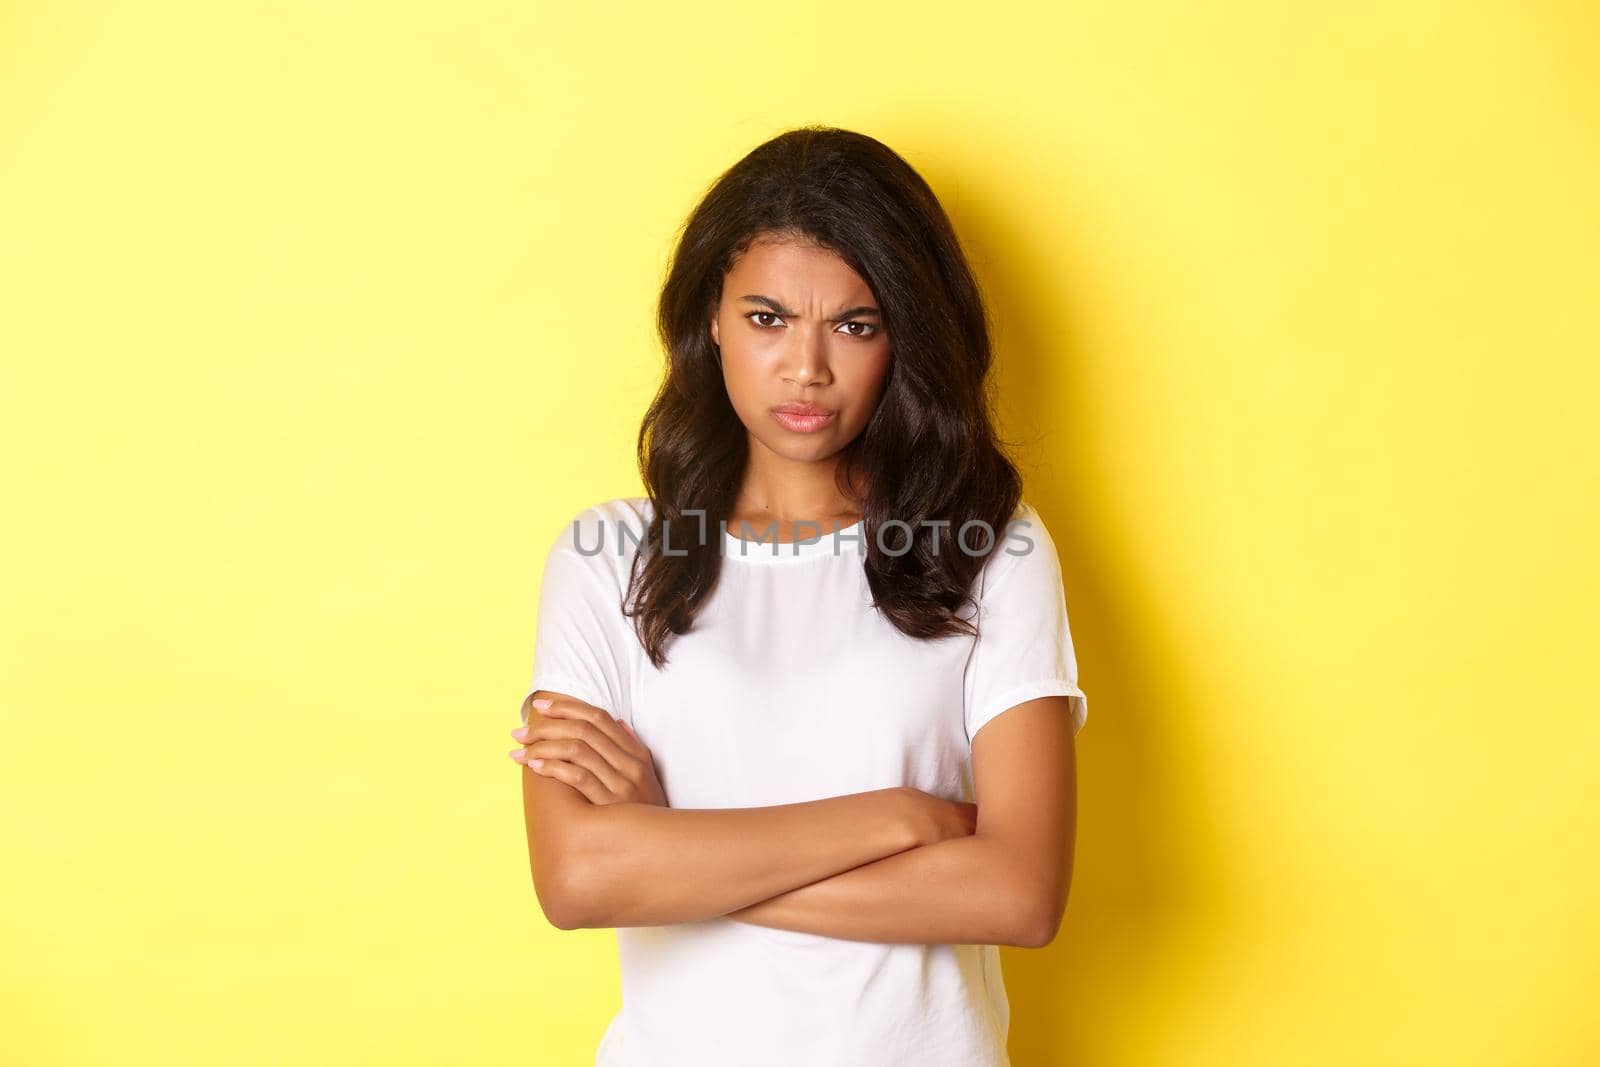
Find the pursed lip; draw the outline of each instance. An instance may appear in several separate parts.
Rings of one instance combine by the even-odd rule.
[[[806,416],[824,416],[833,414],[833,411],[815,404],[790,402],[774,406],[771,411],[778,413]]]

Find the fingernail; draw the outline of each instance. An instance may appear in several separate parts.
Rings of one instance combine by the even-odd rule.
[[[544,762],[542,758],[535,758],[529,760],[527,765],[533,768],[540,768]]]
[[[520,727],[510,731],[510,735],[517,740],[526,740],[527,727]]]
[[[515,761],[517,758],[524,750],[520,748],[508,751],[508,756]]]
[[[542,711],[548,709],[551,705],[552,701],[548,698],[541,698],[531,702],[531,706]]]

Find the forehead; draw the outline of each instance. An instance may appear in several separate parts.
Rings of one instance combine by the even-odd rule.
[[[797,302],[812,298],[859,303],[871,302],[871,291],[865,280],[836,253],[807,242],[790,239],[764,239],[754,243],[736,260],[726,275],[724,292],[734,298],[746,293],[756,292],[781,300],[788,297]]]

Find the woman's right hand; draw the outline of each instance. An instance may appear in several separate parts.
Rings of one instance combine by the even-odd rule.
[[[900,787],[905,797],[910,820],[919,846],[974,834],[976,828],[977,806],[970,802],[949,800],[912,787]]]

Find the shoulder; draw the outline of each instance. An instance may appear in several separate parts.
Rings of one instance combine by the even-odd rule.
[[[1054,540],[1041,515],[1029,501],[1022,500],[1004,528],[995,531],[996,548],[985,563],[982,574],[984,595],[991,595],[1019,577],[1025,582],[1061,582],[1060,563]]]
[[[566,519],[565,526],[569,531],[575,527],[586,534],[604,529],[609,534],[620,527],[626,527],[633,532],[641,533],[648,524],[653,511],[650,499],[645,496],[631,496],[610,498],[587,506]]]
[[[1006,529],[997,533],[1003,541],[1000,553],[1010,556],[1026,556],[1039,548],[1054,556],[1055,544],[1040,513],[1030,502],[1023,500],[1007,524]]]
[[[588,505],[565,519],[549,541],[546,565],[589,571],[601,576],[611,585],[625,584],[634,557],[644,540],[652,512],[650,500],[645,496],[612,498]]]
[[[588,505],[564,519],[558,533],[566,535],[556,539],[557,547],[572,543],[574,533],[585,538],[585,544],[592,546],[593,541],[587,539],[597,537],[603,532],[611,540],[619,530],[625,530],[629,533],[642,535],[650,520],[653,510],[648,496],[612,498]]]

